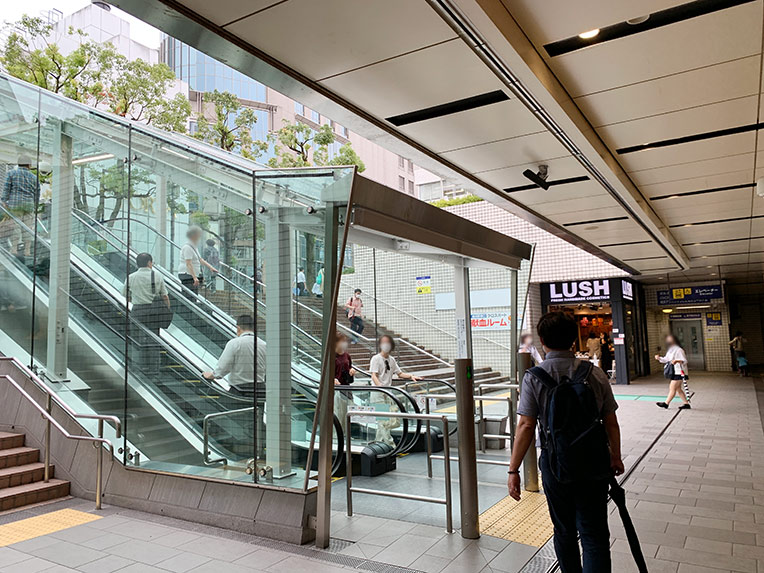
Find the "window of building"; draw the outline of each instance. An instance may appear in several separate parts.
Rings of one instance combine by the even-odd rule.
[[[412,161],[410,160],[408,160],[408,171],[412,174],[414,170],[414,166]]]
[[[295,107],[295,113],[304,116],[305,112],[305,108],[303,104],[300,103],[295,101],[294,105]]]
[[[347,128],[339,124],[335,124],[336,126],[336,130],[339,135],[346,138],[348,137],[348,132]]]
[[[398,180],[398,187],[399,191],[406,192],[406,181],[405,177],[399,175]]]
[[[414,181],[410,180],[408,182],[408,191],[410,195],[414,195],[415,193]]]
[[[405,159],[401,156],[399,156],[398,159],[398,164],[400,169],[404,169],[405,167]]]
[[[315,111],[316,110],[311,110],[311,118],[314,122],[319,123],[320,123],[320,116],[319,112]]]

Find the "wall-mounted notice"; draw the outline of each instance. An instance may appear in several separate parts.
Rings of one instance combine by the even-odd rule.
[[[509,330],[511,325],[510,318],[510,314],[506,312],[490,312],[486,313],[471,313],[471,326],[473,330]]]
[[[720,312],[707,312],[706,315],[706,322],[707,326],[722,326],[722,318]]]
[[[415,281],[416,285],[416,294],[429,294],[432,292],[431,283],[431,276],[422,276],[420,277],[416,277]]]

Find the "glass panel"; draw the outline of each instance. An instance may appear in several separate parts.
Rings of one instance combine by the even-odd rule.
[[[42,162],[38,156],[39,116],[39,100],[37,90],[15,83],[0,79],[0,124],[3,128],[0,138],[0,319],[4,327],[1,332],[3,353],[10,356],[17,356],[29,365],[39,337],[34,335],[33,314],[36,310],[34,302],[34,282],[33,271],[35,264],[33,247],[36,228],[36,214],[40,208],[39,201],[39,190],[42,182],[49,191],[50,165],[49,159]]]

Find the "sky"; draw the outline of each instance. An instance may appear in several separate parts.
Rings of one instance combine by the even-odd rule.
[[[25,13],[31,16],[37,16],[50,10],[57,9],[67,16],[90,4],[90,0],[26,0],[22,2],[10,0],[0,0],[0,22],[16,21]],[[149,25],[113,7],[112,11],[130,22],[131,32],[131,38],[138,42],[147,46],[157,48],[160,43],[160,32]]]

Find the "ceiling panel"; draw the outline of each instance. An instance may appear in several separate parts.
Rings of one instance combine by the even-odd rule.
[[[356,0],[330,0],[319,2],[312,0],[290,0],[227,26],[228,31],[312,79],[317,80],[355,69],[451,39],[456,36],[450,27],[422,0],[392,0],[364,2],[361,10]]]
[[[685,252],[691,257],[699,257],[704,255],[709,256],[719,256],[731,253],[736,253],[746,251],[749,245],[749,239],[739,240],[721,243],[689,245],[684,247]],[[749,235],[745,232],[740,235],[727,238],[735,238]],[[762,250],[758,248],[752,248],[752,250]]]
[[[749,236],[749,221],[734,221],[730,222],[701,225],[683,226],[672,229],[672,234],[683,244],[697,242],[724,240],[733,238]]]
[[[754,151],[756,135],[750,132],[657,148],[653,148],[642,151],[620,155],[618,159],[628,172],[639,171],[667,166],[674,166],[717,158],[732,156]]]
[[[758,81],[760,58],[756,55],[719,64],[612,89],[577,98],[576,103],[595,127],[707,105],[715,102],[726,101],[758,94],[759,90]]]
[[[757,116],[759,95],[747,97],[696,107],[602,127],[596,130],[611,149],[615,149],[666,140],[740,126],[750,125],[757,122]]]
[[[485,171],[506,167],[523,165],[527,163],[537,164],[546,163],[548,159],[564,157],[568,155],[567,151],[557,139],[550,132],[545,132],[462,149],[442,154],[444,158],[473,173],[478,173]]]
[[[575,223],[623,217],[625,216],[623,208],[615,203],[610,206],[597,207],[591,204],[587,209],[587,204],[579,205],[577,209],[565,211],[560,211],[549,205],[546,205],[552,209],[550,213],[556,212],[557,216],[554,219],[567,226],[571,223]],[[588,230],[591,225],[600,226],[600,223],[590,223],[579,228]],[[620,224],[631,224],[630,220],[621,220]],[[545,212],[545,206],[537,206],[538,210]],[[575,225],[577,230],[579,226]]]
[[[320,83],[351,101],[358,102],[361,107],[382,118],[398,115],[501,89],[503,85],[480,61],[478,57],[459,38],[327,79]],[[454,81],[454,69],[460,70],[459,81]]]
[[[742,171],[697,177],[640,186],[640,191],[647,197],[665,196],[675,194],[745,184],[753,182],[753,167],[751,164],[751,168]],[[654,207],[659,202],[653,202]]]
[[[527,109],[519,100],[514,99],[467,111],[403,126],[399,130],[416,141],[439,153],[534,133],[545,132],[545,128]]]
[[[742,5],[616,40],[595,45],[550,59],[549,64],[574,98],[580,96],[698,68],[758,54],[761,50],[762,5],[757,2]]]
[[[684,224],[728,218],[746,217],[751,215],[751,199],[752,191],[748,189],[720,192],[707,195],[693,196],[662,200],[658,202],[652,202],[653,207],[667,225]]]
[[[553,215],[568,214],[573,217],[578,217],[574,220],[581,220],[585,217],[579,213],[587,213],[590,219],[592,212],[595,212],[597,217],[607,217],[601,213],[623,214],[623,210],[609,194],[600,192],[600,193],[586,197],[578,197],[574,199],[563,200],[559,199],[540,203],[527,203],[533,205],[534,209],[548,217]]]
[[[744,153],[743,154],[701,161],[688,162],[683,164],[633,172],[629,175],[637,185],[642,185],[683,180],[705,176],[737,172],[753,168],[754,153]]]
[[[541,18],[538,13],[539,0],[502,0],[503,3],[538,46],[577,35],[592,29],[604,27],[685,3],[687,0],[632,0],[578,0],[574,2],[567,0],[543,0],[544,12],[555,17]]]
[[[226,0],[214,2],[207,0],[181,0],[181,3],[190,9],[216,24],[222,26],[235,20],[252,14],[279,3],[282,0]]]

